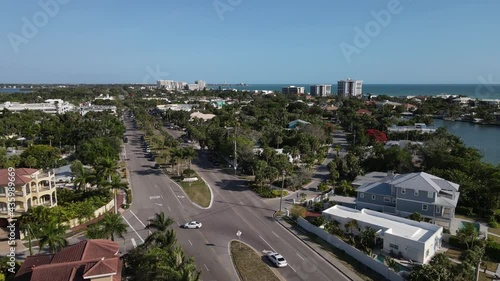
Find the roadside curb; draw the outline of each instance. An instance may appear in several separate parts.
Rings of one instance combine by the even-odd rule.
[[[349,280],[354,281],[362,281],[362,279],[353,272],[352,271],[345,268],[341,268],[337,265],[333,263],[308,243],[306,242],[294,232],[292,231],[281,222],[281,220],[277,219],[276,216],[277,212],[276,211],[273,215],[274,220],[282,227],[292,234],[304,244],[312,250],[323,259],[332,266],[346,278]],[[349,271],[349,274],[346,273],[347,270]]]
[[[162,169],[162,173],[172,182],[181,190],[185,197],[186,198],[190,201],[191,204],[200,209],[206,210],[210,208],[211,208],[213,200],[213,196],[211,188],[210,188],[207,183],[207,187],[209,188],[211,195],[211,199],[209,207],[203,207],[196,203],[191,200],[184,190],[181,185],[180,185],[174,180]],[[205,180],[204,182],[206,183]]]
[[[200,208],[205,209],[210,209],[212,207],[214,199],[214,194],[211,187],[199,173],[197,171],[197,174],[203,181],[208,188],[210,192],[210,196],[211,196],[210,202],[208,207],[204,208],[200,206]]]

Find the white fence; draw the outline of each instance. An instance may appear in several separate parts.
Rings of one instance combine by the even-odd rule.
[[[368,256],[364,253],[355,248],[336,237],[326,232],[322,229],[311,224],[306,220],[299,217],[297,221],[299,226],[307,231],[312,233],[316,235],[333,246],[343,251],[352,257],[365,265],[383,276],[389,280],[394,281],[404,281],[405,279],[400,275],[392,270],[384,264]]]

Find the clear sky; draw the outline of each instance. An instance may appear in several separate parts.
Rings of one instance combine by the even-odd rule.
[[[478,83],[478,77],[492,75],[494,82],[500,82],[500,0],[316,0],[312,1],[294,0],[269,1],[259,0],[35,0],[31,1],[3,0],[0,4],[0,82],[21,83],[153,83],[158,79],[190,81],[201,79],[211,82],[254,83],[329,83],[349,77],[363,80],[367,83]],[[382,14],[390,14],[390,20],[378,19],[372,14],[383,10]],[[52,3],[45,11],[39,3]],[[369,40],[354,40],[356,35]]]

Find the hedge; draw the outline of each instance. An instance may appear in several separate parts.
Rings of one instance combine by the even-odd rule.
[[[500,263],[500,243],[498,243],[494,241],[488,241],[488,242],[485,249],[485,254],[489,257],[491,261]]]
[[[455,236],[454,237],[453,235],[449,237],[449,242],[448,242],[450,245],[451,246],[462,249],[466,249],[467,248],[465,244],[461,243],[459,239]]]
[[[457,206],[455,211],[456,211],[457,214],[459,214],[467,216],[474,216],[473,209],[472,207]]]

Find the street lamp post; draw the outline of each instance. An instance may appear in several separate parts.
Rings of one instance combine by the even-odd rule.
[[[279,211],[281,212],[282,208],[283,192],[284,186],[284,182],[286,173],[283,169],[282,174],[283,178],[282,180],[282,184],[280,198],[280,207]]]

